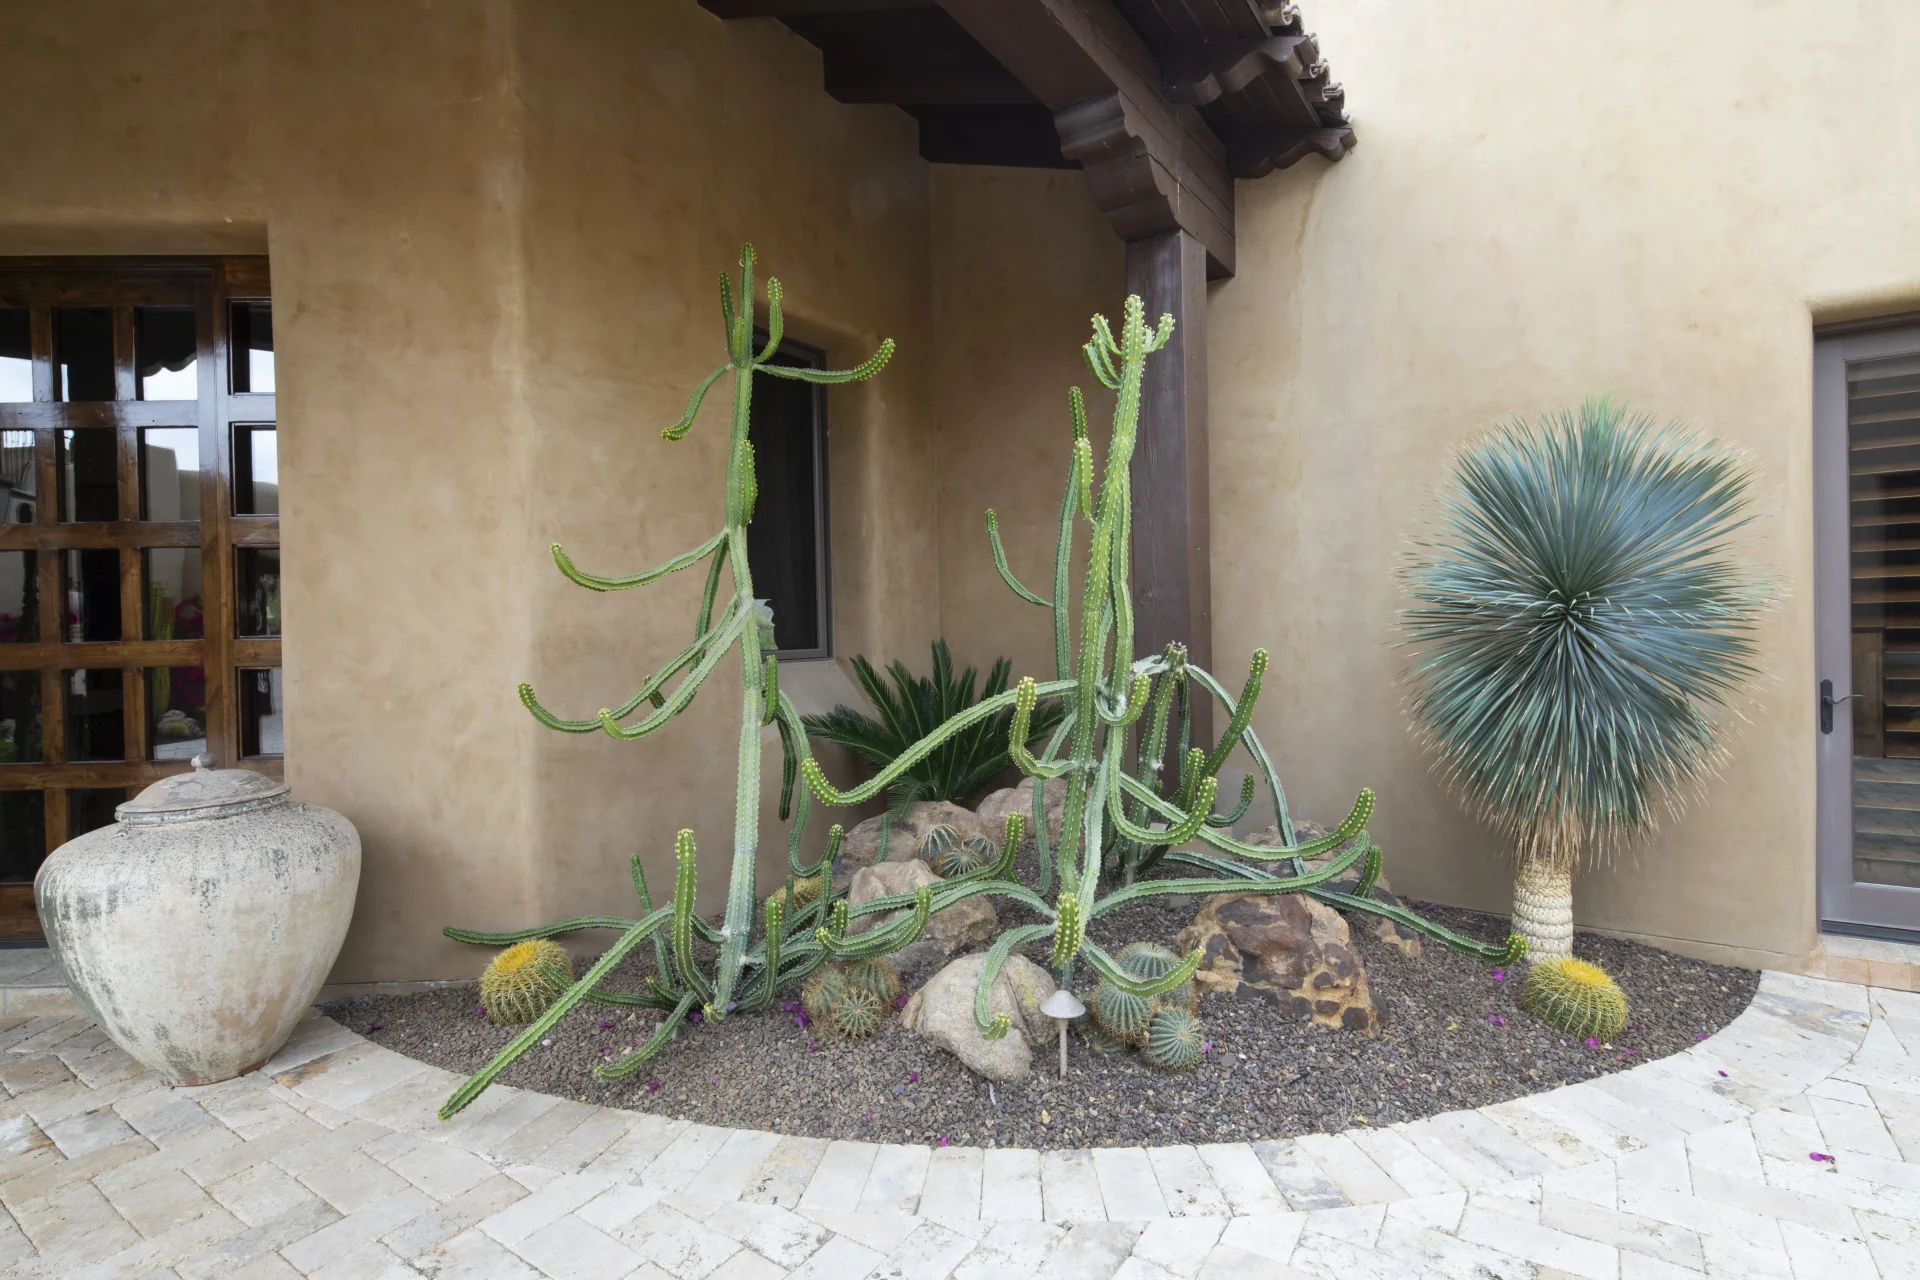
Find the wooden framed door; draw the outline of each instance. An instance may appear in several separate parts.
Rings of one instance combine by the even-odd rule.
[[[41,937],[32,902],[32,877],[45,855],[72,837],[112,821],[114,806],[160,777],[187,769],[198,752],[281,776],[278,479],[269,279],[265,259],[0,259],[0,696],[0,939]]]
[[[1920,332],[1920,327],[1822,337],[1816,344],[1814,437],[1818,771],[1818,873],[1821,925],[1828,931],[1920,939]]]

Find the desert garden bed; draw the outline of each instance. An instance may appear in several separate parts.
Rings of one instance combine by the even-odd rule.
[[[1152,1070],[1132,1054],[1105,1058],[1074,1038],[1064,1082],[1052,1046],[1037,1046],[1033,1073],[1023,1083],[990,1085],[892,1019],[871,1041],[840,1043],[796,1023],[796,1011],[777,1009],[684,1028],[646,1072],[611,1085],[594,1080],[592,1067],[641,1040],[660,1015],[585,1007],[570,1014],[544,1043],[508,1069],[499,1081],[534,1091],[718,1125],[826,1138],[1047,1148],[1262,1139],[1388,1123],[1497,1102],[1623,1069],[1691,1047],[1738,1016],[1755,992],[1758,974],[1681,957],[1649,946],[1583,933],[1576,936],[1575,954],[1604,966],[1629,997],[1630,1025],[1616,1043],[1596,1049],[1552,1029],[1518,1009],[1519,977],[1430,943],[1413,959],[1359,927],[1353,931],[1384,1025],[1376,1039],[1293,1020],[1259,996],[1202,994],[1198,1006],[1211,1044],[1200,1065],[1185,1074]],[[326,1006],[327,1014],[393,1050],[465,1074],[482,1067],[515,1033],[479,1017],[472,988],[446,988],[407,996],[362,998]],[[1198,904],[1173,898],[1150,902],[1097,921],[1090,935],[1112,944],[1142,938],[1171,943]],[[1460,933],[1492,941],[1506,936],[1506,919],[1446,908],[1421,908]],[[646,950],[616,971],[611,987],[640,990],[654,963]]]

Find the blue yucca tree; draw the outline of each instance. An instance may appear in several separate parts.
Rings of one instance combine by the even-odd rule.
[[[1439,498],[1435,524],[1402,571],[1410,603],[1402,615],[1414,720],[1450,783],[1511,839],[1518,859],[1513,926],[1535,959],[1570,955],[1572,869],[1650,830],[1661,810],[1676,813],[1689,786],[1710,774],[1722,758],[1716,732],[1754,668],[1756,622],[1769,594],[1767,580],[1733,554],[1733,540],[1746,524],[1750,473],[1734,454],[1673,424],[1658,425],[1601,397],[1529,424],[1515,420],[1464,450]]]

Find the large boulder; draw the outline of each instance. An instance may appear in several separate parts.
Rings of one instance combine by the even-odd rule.
[[[1199,990],[1263,996],[1284,1013],[1325,1026],[1376,1035],[1382,1020],[1371,997],[1364,968],[1351,943],[1347,923],[1338,912],[1302,894],[1239,894],[1211,897],[1177,940],[1180,952],[1203,951],[1204,960],[1193,981]]]
[[[985,895],[969,898],[932,914],[920,940],[934,939],[946,954],[989,943],[997,934],[997,912]],[[854,908],[892,894],[911,893],[922,885],[941,884],[941,878],[923,861],[911,858],[897,862],[882,862],[855,870],[850,884],[848,906]],[[911,913],[905,908],[879,914],[851,919],[848,931],[856,934],[889,925]]]
[[[1045,1044],[1054,1033],[1054,1023],[1041,1012],[1041,1005],[1057,988],[1046,970],[1019,954],[1009,955],[990,992],[989,1009],[994,1014],[1006,1013],[1012,1023],[1007,1035],[996,1041],[987,1041],[974,1023],[975,990],[987,956],[977,952],[950,962],[910,999],[901,1014],[902,1023],[930,1043],[952,1054],[977,1074],[994,1081],[1015,1082],[1025,1079],[1031,1069],[1032,1044]]]
[[[1026,838],[1029,843],[1033,840],[1033,797],[1035,785],[1042,785],[1039,779],[1025,778],[1016,786],[992,792],[976,806],[976,814],[987,826],[989,835],[998,846],[1004,833],[1007,813],[1017,810],[1026,820]],[[1067,788],[1066,778],[1045,779],[1043,795],[1050,847],[1056,848],[1063,827]]]
[[[1392,920],[1353,912],[1348,919],[1369,931],[1382,942],[1393,947],[1409,958],[1419,958],[1422,951],[1422,939],[1420,934]],[[1376,879],[1371,897],[1389,906],[1405,906],[1393,892],[1388,877],[1384,873]],[[1296,841],[1304,841],[1324,837],[1329,831],[1319,824],[1304,820],[1295,822]],[[1360,865],[1356,865],[1328,884],[1328,889],[1351,893],[1357,883]],[[1276,846],[1281,843],[1277,825],[1270,825],[1266,829],[1249,837],[1248,844]],[[1302,860],[1309,872],[1325,865],[1326,858]]]
[[[885,815],[869,818],[845,833],[836,860],[836,885],[846,885],[856,870],[880,862],[902,862],[916,857],[921,841],[934,826],[945,824],[953,827],[960,841],[973,834],[987,835],[998,846],[998,833],[976,813],[945,800],[914,803],[889,823],[888,850],[885,859],[878,859],[880,834]]]

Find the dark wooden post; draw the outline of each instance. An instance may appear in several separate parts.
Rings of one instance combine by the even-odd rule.
[[[1197,238],[1185,231],[1169,231],[1126,245],[1127,290],[1144,298],[1149,326],[1164,312],[1175,316],[1174,336],[1165,350],[1148,360],[1132,474],[1134,504],[1132,568],[1136,655],[1155,653],[1174,640],[1185,644],[1192,661],[1211,669],[1209,473],[1207,440],[1206,251]],[[1210,739],[1213,720],[1211,699],[1195,698],[1193,740]]]

